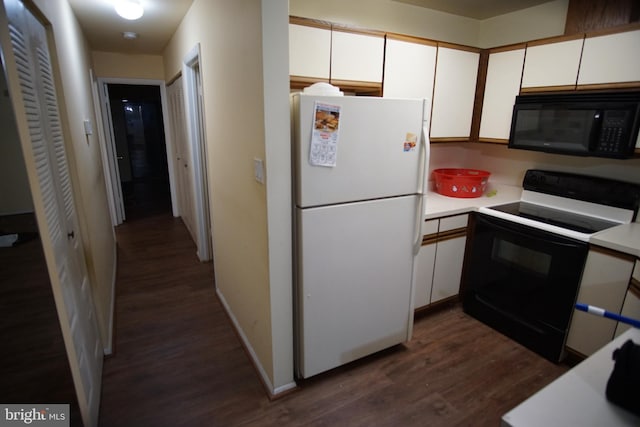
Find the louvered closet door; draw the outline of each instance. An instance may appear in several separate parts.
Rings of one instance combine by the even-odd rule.
[[[56,93],[45,28],[24,6],[20,0],[4,0],[9,22],[9,32],[14,62],[7,60],[7,74],[16,73],[19,80],[22,98],[21,102],[13,100],[22,138],[26,161],[34,164],[37,183],[32,190],[60,322],[84,424],[88,426],[97,425],[101,385],[102,351],[78,226],[65,151]]]
[[[197,243],[193,180],[191,163],[192,157],[187,133],[183,81],[182,77],[180,77],[167,87],[168,104],[170,121],[173,132],[177,171],[179,213],[182,218],[194,241]]]

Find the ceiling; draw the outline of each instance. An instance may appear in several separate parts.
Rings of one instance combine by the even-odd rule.
[[[135,21],[128,21],[121,18],[114,11],[114,0],[68,0],[87,38],[92,50],[128,53],[161,54],[168,42],[194,0],[139,0],[145,10],[143,17]],[[548,2],[550,0],[393,0],[399,2],[414,5],[477,19],[484,19]],[[134,40],[125,40],[122,34],[126,31],[133,31],[140,36]]]
[[[394,0],[394,1],[423,7],[453,14],[481,20],[527,8],[548,2],[551,0]]]
[[[194,0],[139,0],[144,8],[144,15],[137,21],[127,21],[116,14],[114,8],[114,0],[68,0],[87,38],[92,50],[131,53],[161,54]],[[134,40],[125,40],[121,34],[126,31],[132,31],[138,33],[139,37]]]

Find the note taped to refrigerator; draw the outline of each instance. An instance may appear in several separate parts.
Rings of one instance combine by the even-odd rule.
[[[314,124],[311,138],[309,163],[312,165],[317,166],[336,167],[337,147],[339,138],[340,106],[316,102],[314,108]]]

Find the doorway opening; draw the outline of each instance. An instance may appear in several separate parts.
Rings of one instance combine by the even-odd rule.
[[[125,215],[127,221],[160,214],[171,213],[171,195],[160,87],[150,85],[108,84],[109,101],[113,130]]]
[[[194,197],[197,222],[197,238],[198,256],[201,261],[208,261],[214,258],[210,216],[211,210],[208,185],[207,156],[205,133],[204,108],[202,80],[200,65],[200,47],[198,43],[185,57],[183,61],[182,73],[185,80],[185,97],[188,134],[193,157]]]

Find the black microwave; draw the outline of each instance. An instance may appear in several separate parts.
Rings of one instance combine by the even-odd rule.
[[[508,148],[532,150],[569,155],[604,157],[623,159],[633,157],[636,146],[640,148],[639,132],[640,124],[640,92],[600,92],[594,93],[577,92],[558,94],[530,94],[517,96],[514,107]]]

